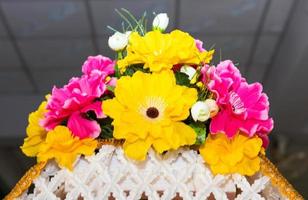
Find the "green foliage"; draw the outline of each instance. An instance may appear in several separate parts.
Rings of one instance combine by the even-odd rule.
[[[107,90],[114,93],[114,91],[115,87],[110,85],[107,85]]]
[[[195,131],[197,134],[196,145],[201,145],[205,142],[206,136],[206,125],[203,123],[199,122],[195,122],[190,124],[189,124]]]
[[[176,83],[179,85],[185,86],[189,87],[190,85],[190,83],[189,76],[183,73],[178,71],[179,72],[175,72]]]
[[[132,65],[128,67],[127,68],[123,74],[121,75],[124,76],[132,76],[135,72],[140,71],[145,72],[143,73],[148,73],[150,72],[149,69],[145,69],[143,68],[143,64],[134,64],[136,65]]]
[[[107,26],[107,28],[115,32],[121,32],[125,33],[127,31],[132,31],[137,32],[141,35],[145,35],[145,34],[147,31],[147,14],[145,11],[143,14],[140,18],[141,19],[137,19],[131,12],[124,8],[119,9],[121,10],[115,9],[115,10],[118,15],[123,19],[122,26],[122,31],[118,31],[118,30],[110,26]]]
[[[112,119],[108,117],[107,118],[101,119],[98,120],[99,123],[101,128],[100,138],[105,139],[113,138],[113,129],[114,129],[111,123],[112,123]]]

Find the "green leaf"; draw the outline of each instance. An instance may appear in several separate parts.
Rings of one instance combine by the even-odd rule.
[[[196,123],[198,122],[189,124],[195,131],[197,134],[197,136],[195,144],[197,145],[201,145],[205,142],[206,136],[206,125],[203,123]]]
[[[115,68],[115,77],[118,78],[120,77],[120,71],[118,66],[116,63]]]
[[[190,86],[190,81],[188,75],[185,74],[181,72],[175,72],[176,83],[179,85],[188,86]]]
[[[113,128],[111,124],[107,124],[109,125],[104,125],[101,130],[101,135],[100,135],[102,139],[106,139],[113,138]]]
[[[123,74],[125,76],[132,76],[135,72],[136,71],[132,68],[130,67],[128,67]]]
[[[115,87],[110,85],[107,85],[107,90],[113,92],[114,92]]]
[[[98,120],[99,123],[101,128],[100,138],[105,139],[113,138],[113,129],[114,129],[112,125],[112,119],[108,117],[107,118],[101,119]]]
[[[143,68],[143,64],[134,64],[136,65],[132,65],[126,68],[125,72],[122,74],[125,76],[132,76],[135,72],[140,71],[145,73],[149,73],[149,69],[145,69]]]

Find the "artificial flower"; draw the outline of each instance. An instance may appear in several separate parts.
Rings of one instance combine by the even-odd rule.
[[[212,68],[209,73],[210,77],[210,81],[208,83],[208,89],[215,94],[217,103],[220,109],[217,115],[213,117],[210,126],[210,132],[213,134],[220,133],[224,133],[231,139],[239,130],[251,137],[256,134],[261,135],[264,140],[264,146],[267,145],[266,139],[267,135],[273,128],[273,121],[269,116],[269,104],[267,95],[262,92],[262,85],[258,83],[248,84],[231,61],[224,61],[215,68],[217,69]]]
[[[169,18],[167,14],[165,13],[161,13],[157,15],[156,15],[153,21],[152,26],[153,26],[153,30],[158,30],[162,32],[165,31],[169,23]]]
[[[111,36],[110,36],[108,40],[108,44],[111,49],[115,51],[120,51],[122,50],[127,46],[128,42],[128,38],[129,38],[127,34],[118,32],[116,32]]]
[[[195,77],[196,73],[196,69],[193,67],[187,65],[183,65],[180,69],[180,73],[181,72],[187,75],[189,79],[190,80],[191,80]]]
[[[82,138],[89,137],[95,138],[99,136],[100,130],[100,126],[97,122],[92,120],[87,117],[87,113],[91,111],[95,113],[97,118],[104,118],[105,116],[101,109],[101,102],[96,99],[100,97],[105,93],[107,89],[107,83],[105,74],[95,74],[97,75],[89,76],[85,75],[80,78],[72,78],[69,83],[62,88],[53,87],[52,94],[48,101],[47,107],[48,111],[45,115],[45,119],[42,121],[42,125],[48,130],[51,130],[58,125],[62,124],[63,122],[67,122],[68,126],[71,130],[75,136]],[[76,117],[78,113],[79,117]]]
[[[196,64],[207,63],[211,61],[214,51],[207,51],[201,52],[197,49],[194,38],[187,33],[177,30],[164,34],[157,30],[155,31],[151,31],[145,34],[145,36],[141,36],[136,32],[134,32],[130,35],[129,42],[127,49],[127,56],[123,59],[118,61],[117,63],[122,72],[130,65],[137,64],[144,64],[144,68],[149,68],[153,72],[160,72],[160,71],[172,69],[173,66],[177,64]]]
[[[219,108],[215,100],[211,99],[206,99],[204,103],[208,106],[210,112],[210,116],[211,118],[213,117],[218,113],[219,109]]]
[[[232,91],[237,88],[238,88],[242,81],[246,80],[241,76],[240,72],[236,66],[235,66],[231,60],[227,60],[219,63],[216,67],[214,66],[209,67],[205,66],[204,71],[201,72],[204,73],[204,80],[210,90],[215,94],[218,104],[224,104],[228,101],[227,97],[230,91]]]
[[[104,77],[114,74],[115,70],[115,62],[109,58],[101,55],[96,55],[98,56],[89,56],[82,66],[82,71],[85,75],[90,76],[104,74]]]
[[[46,141],[42,144],[39,152],[37,156],[38,162],[44,161],[48,161],[50,159],[55,159],[60,166],[65,167],[71,170],[76,159],[78,155],[92,155],[97,147],[97,141],[91,138],[81,139],[73,136],[71,132],[67,127],[63,126],[57,126],[51,131],[47,133]]]
[[[209,75],[208,73],[210,68],[212,69],[214,66],[211,67],[209,65],[205,64],[205,65],[201,67],[200,74],[200,82],[204,83],[203,84],[203,85],[207,85],[207,84],[209,80]]]
[[[196,89],[177,85],[174,74],[170,71],[165,71],[161,73],[148,74],[138,71],[132,77],[126,76],[121,77],[118,81],[115,90],[115,98],[103,102],[103,107],[104,113],[112,118],[114,129],[113,136],[117,139],[125,139],[124,148],[125,154],[129,157],[138,160],[144,160],[148,150],[152,145],[156,151],[161,153],[167,150],[180,148],[180,146],[194,144],[196,139],[196,134],[194,130],[183,122],[189,115],[189,110],[197,99],[197,93]]]
[[[242,134],[236,134],[231,140],[222,133],[214,135],[209,134],[204,144],[199,149],[200,153],[214,174],[220,174],[239,173],[242,175],[246,175],[250,176],[256,173],[260,168],[260,159],[258,156],[261,151],[262,144],[262,140],[255,136],[250,138]]]
[[[210,117],[210,109],[206,103],[202,101],[198,101],[192,106],[191,111],[191,115],[194,121],[199,121],[203,122],[209,119]]]
[[[47,111],[46,108],[47,102],[43,101],[35,112],[30,113],[28,120],[29,123],[26,130],[27,134],[27,138],[24,139],[24,143],[21,147],[22,152],[26,155],[31,157],[35,157],[39,152],[39,150],[42,144],[45,140],[47,133],[47,131],[40,124],[40,120],[44,119],[44,115]]]

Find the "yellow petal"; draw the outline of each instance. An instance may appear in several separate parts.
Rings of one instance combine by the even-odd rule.
[[[26,155],[31,157],[35,157],[38,153],[42,143],[44,142],[47,134],[47,132],[44,128],[40,126],[40,120],[44,118],[44,114],[47,112],[46,108],[47,102],[43,101],[35,112],[30,113],[28,120],[29,121],[29,125],[28,125],[26,130],[27,134],[27,138],[24,139],[24,143],[21,147],[22,152]]]
[[[129,157],[137,159],[144,159],[147,152],[151,145],[160,153],[166,150],[176,149],[181,146],[194,144],[196,139],[196,134],[193,129],[181,121],[186,119],[189,115],[189,109],[194,104],[197,99],[197,93],[196,89],[177,85],[174,73],[170,70],[166,70],[159,73],[145,73],[138,71],[132,76],[123,76],[117,81],[117,85],[115,91],[115,98],[103,101],[103,110],[105,114],[113,119],[114,130],[113,135],[115,139],[125,139],[125,152]],[[147,112],[149,108],[155,108],[158,113],[155,117],[148,116]],[[149,37],[158,37],[160,33],[152,33]],[[146,58],[150,62],[151,58]],[[135,37],[140,37],[135,34]]]
[[[262,142],[258,137],[250,138],[247,136],[240,134],[238,134],[231,139],[230,139],[224,134],[221,133],[216,135],[209,135],[206,140],[205,144],[201,146],[199,150],[201,155],[209,166],[214,174],[218,174],[239,173],[243,175],[252,175],[259,170],[260,166],[260,160],[258,154],[261,150]]]
[[[42,161],[47,161],[50,159],[55,159],[61,167],[65,167],[71,170],[76,159],[80,155],[92,155],[97,147],[97,141],[91,138],[87,138],[81,140],[73,136],[68,128],[64,126],[56,126],[52,131],[48,132],[45,142],[41,144],[39,152],[37,156],[39,162]]]
[[[130,65],[139,63],[144,64],[144,68],[149,68],[151,72],[159,73],[166,70],[170,70],[175,64],[195,64],[208,63],[211,61],[214,51],[204,52],[199,52],[196,46],[194,38],[187,33],[183,32],[179,30],[175,30],[170,33],[162,33],[159,31],[151,31],[142,36],[135,32],[131,34],[128,45],[127,50],[127,56],[123,59],[118,61],[118,65],[122,72]]]
[[[244,148],[244,152],[247,156],[252,158],[257,156],[261,150],[262,144],[262,140],[260,138],[256,137],[253,138],[248,140],[245,144]]]
[[[151,145],[151,143],[149,139],[147,140],[137,140],[136,142],[130,143],[129,143],[126,141],[123,146],[126,157],[127,156],[130,158],[137,160],[145,160],[147,153]]]

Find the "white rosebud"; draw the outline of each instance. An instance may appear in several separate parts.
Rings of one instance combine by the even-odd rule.
[[[129,40],[129,36],[131,35],[132,31],[126,31],[125,34],[128,40]]]
[[[194,121],[199,121],[203,122],[209,119],[210,117],[210,110],[208,106],[205,102],[201,101],[196,102],[192,107],[191,110],[191,114]]]
[[[167,27],[169,22],[169,18],[167,14],[165,13],[161,13],[157,15],[156,15],[154,19],[152,24],[153,28],[153,30],[158,30],[162,31],[162,32],[166,30]]]
[[[108,44],[111,49],[115,51],[119,51],[124,49],[127,45],[128,43],[128,39],[129,35],[118,32],[116,32],[111,36],[110,36],[108,40]]]
[[[219,108],[215,100],[211,99],[206,99],[205,102],[207,105],[210,111],[210,115],[211,119],[213,117],[218,113],[219,109]]]
[[[189,80],[192,80],[196,73],[195,67],[194,69],[193,67],[186,65],[185,65],[181,67],[180,72],[185,73],[187,76],[188,74]]]

